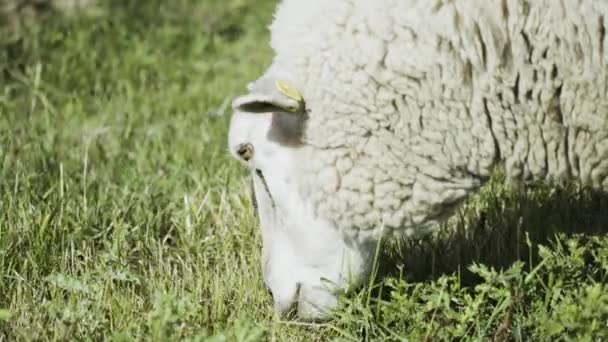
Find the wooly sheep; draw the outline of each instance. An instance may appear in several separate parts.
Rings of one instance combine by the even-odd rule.
[[[301,318],[324,318],[337,306],[339,294],[361,283],[369,273],[379,237],[414,236],[428,232],[485,183],[496,166],[502,166],[508,178],[518,182],[543,180],[557,184],[572,179],[601,190],[608,190],[608,108],[607,87],[608,41],[606,37],[608,2],[600,0],[283,0],[278,6],[271,29],[271,44],[276,56],[265,73],[249,86],[249,93],[235,100],[228,140],[231,153],[251,168],[263,242],[263,274],[279,313],[296,307]]]

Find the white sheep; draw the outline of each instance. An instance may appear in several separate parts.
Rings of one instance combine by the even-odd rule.
[[[558,183],[571,179],[608,191],[608,41],[606,37],[607,0],[284,0],[279,4],[271,30],[271,43],[276,55],[266,73],[249,87],[249,94],[235,100],[229,135],[229,148],[235,157],[244,161],[252,170],[263,240],[263,272],[279,312],[284,312],[297,303],[298,315],[304,318],[325,318],[338,303],[338,294],[364,281],[372,264],[376,242],[382,237],[415,236],[429,231],[448,216],[471,194],[487,181],[495,165],[503,165],[508,178],[518,181],[545,180]]]

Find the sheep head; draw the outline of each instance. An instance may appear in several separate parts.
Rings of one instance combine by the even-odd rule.
[[[247,166],[253,179],[254,193],[262,235],[262,267],[265,283],[273,297],[275,308],[282,315],[296,310],[299,317],[305,319],[324,319],[338,303],[338,296],[350,287],[359,285],[370,271],[374,246],[351,240],[345,236],[331,220],[318,215],[306,195],[310,190],[305,182],[308,162],[315,157],[315,149],[302,141],[307,119],[303,97],[288,83],[272,77],[265,76],[249,86],[249,94],[238,98],[233,103],[234,113],[231,119],[228,141],[231,154]]]

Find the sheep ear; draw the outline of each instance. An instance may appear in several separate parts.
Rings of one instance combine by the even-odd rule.
[[[235,99],[232,105],[234,110],[243,112],[256,113],[281,112],[288,112],[295,113],[304,112],[304,100],[297,90],[284,81],[266,77],[260,79],[248,86],[250,93]]]

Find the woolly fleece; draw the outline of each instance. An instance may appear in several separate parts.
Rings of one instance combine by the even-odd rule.
[[[319,215],[336,222],[337,226],[364,239],[378,236],[379,227],[407,236],[425,231],[447,216],[470,194],[487,180],[494,165],[503,160],[508,177],[520,181],[539,179],[558,182],[574,177],[596,188],[608,189],[608,127],[606,19],[608,15],[608,2],[595,0],[418,0],[297,1],[284,0],[279,6],[271,28],[272,46],[276,53],[272,67],[288,73],[293,84],[303,95],[309,115],[302,142],[314,151],[302,166],[300,191],[313,202]]]

